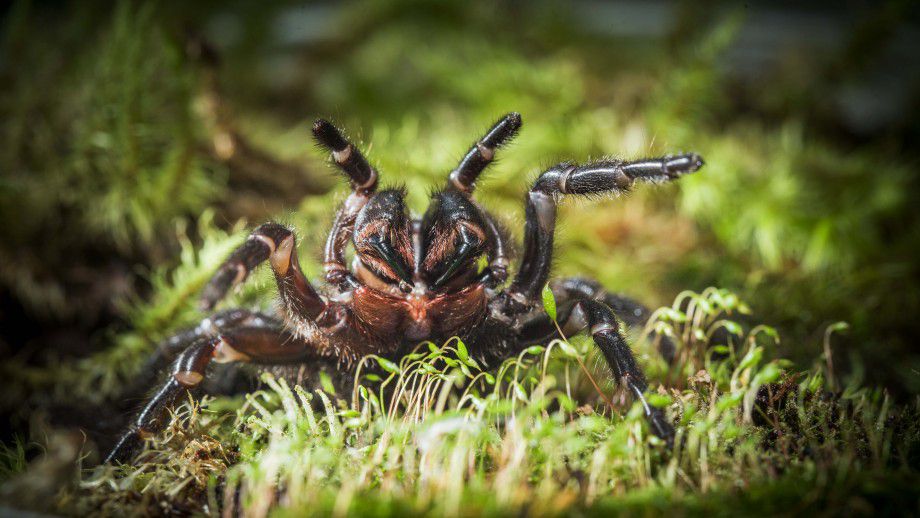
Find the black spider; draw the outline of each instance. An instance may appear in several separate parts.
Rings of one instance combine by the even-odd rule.
[[[106,460],[126,460],[143,437],[164,427],[167,410],[188,391],[200,385],[211,362],[247,362],[269,366],[285,366],[302,381],[319,367],[333,367],[349,382],[358,359],[371,353],[397,360],[425,339],[440,343],[454,336],[462,337],[473,357],[486,366],[494,366],[530,345],[549,342],[558,331],[541,306],[541,292],[550,275],[557,202],[566,194],[623,193],[637,180],[661,183],[698,170],[704,163],[696,153],[633,161],[606,160],[582,165],[565,162],[543,171],[527,194],[523,259],[508,287],[509,239],[500,225],[472,199],[476,179],[493,159],[497,148],[510,140],[521,127],[521,115],[512,112],[501,119],[474,145],[450,174],[445,188],[433,194],[430,205],[421,220],[408,216],[402,190],[377,191],[378,175],[358,149],[329,122],[318,119],[312,129],[319,144],[330,150],[336,166],[349,177],[352,191],[337,212],[324,252],[325,287],[321,295],[305,277],[297,260],[294,233],[278,223],[263,223],[223,264],[203,291],[202,306],[209,311],[264,260],[269,260],[280,293],[280,315],[271,315],[240,309],[222,311],[160,345],[159,356],[174,361],[168,377]],[[675,432],[663,412],[645,402],[647,383],[619,329],[618,319],[630,325],[642,325],[650,313],[643,305],[624,297],[606,293],[596,282],[574,278],[550,284],[558,303],[557,321],[568,334],[588,329],[619,382],[641,401],[653,433],[671,443]],[[345,250],[350,241],[356,253],[351,269],[346,265]],[[673,357],[673,344],[661,336],[665,358]]]

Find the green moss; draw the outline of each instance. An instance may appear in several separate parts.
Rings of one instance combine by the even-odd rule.
[[[676,373],[694,373],[689,377],[674,377],[649,400],[666,408],[679,422],[677,448],[671,453],[647,429],[641,405],[608,407],[579,368],[595,349],[588,339],[532,347],[491,373],[482,372],[459,340],[423,347],[396,365],[370,356],[364,364],[383,363],[385,376],[360,376],[352,394],[313,393],[266,374],[263,389],[246,396],[244,401],[205,401],[203,412],[194,402],[181,407],[169,429],[151,442],[131,467],[94,469],[63,501],[62,512],[127,509],[165,503],[198,512],[214,512],[214,505],[249,514],[298,515],[352,514],[389,516],[407,512],[435,515],[604,513],[655,514],[668,512],[732,514],[880,505],[917,505],[917,495],[902,491],[918,478],[914,463],[920,446],[917,404],[895,406],[883,392],[851,386],[838,397],[824,390],[828,371],[823,366],[807,372],[790,371],[786,362],[765,360],[763,352],[779,338],[769,326],[745,327],[724,317],[747,309],[732,293],[708,289],[705,294],[684,293],[649,326],[672,330],[681,347]],[[732,347],[709,344],[708,337],[719,326],[740,334]],[[653,347],[640,341],[635,346],[643,359]],[[690,302],[687,313],[677,310],[681,299]],[[726,348],[729,354],[719,361],[714,354]],[[138,491],[149,504],[135,502]],[[592,376],[603,380],[605,368]]]

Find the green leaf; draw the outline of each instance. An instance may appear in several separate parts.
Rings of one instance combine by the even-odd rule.
[[[512,382],[512,387],[517,397],[522,400],[526,401],[527,397],[526,393],[520,385],[520,384],[516,382]]]
[[[725,329],[730,333],[740,337],[744,334],[742,327],[737,323],[733,321],[725,320],[724,325]]]
[[[721,412],[731,408],[735,407],[740,404],[743,398],[744,393],[740,391],[737,392],[726,394],[720,397],[716,404],[717,410]]]
[[[647,401],[651,406],[659,408],[664,408],[670,405],[672,401],[671,397],[667,395],[653,393],[646,396]]]
[[[467,349],[463,341],[458,339],[456,341],[456,345],[457,353],[458,357],[462,362],[467,363],[469,358]]]
[[[841,332],[847,331],[850,327],[847,322],[840,321],[833,324],[828,327],[827,330],[828,333]]]
[[[565,341],[559,341],[559,346],[562,351],[567,355],[571,357],[577,357],[579,356],[578,352],[569,342]]]
[[[755,366],[761,361],[763,354],[763,349],[760,347],[752,347],[744,357],[739,364],[736,370],[740,371],[749,367]]]
[[[552,292],[548,284],[544,286],[542,293],[542,300],[545,311],[550,318],[554,321],[557,319],[556,302]]]
[[[677,323],[682,323],[687,321],[687,317],[685,313],[679,311],[672,308],[665,308],[662,314],[662,318],[669,321]]]
[[[481,254],[477,260],[477,274],[481,274],[489,265],[489,260],[487,254]]]
[[[321,386],[324,391],[329,394],[335,395],[336,393],[335,389],[330,376],[324,371],[319,372]]]
[[[757,374],[754,379],[754,384],[762,384],[773,383],[779,378],[782,373],[782,369],[775,363],[769,363],[759,372]]]
[[[543,346],[536,345],[528,347],[525,351],[526,353],[532,355],[538,355],[542,354],[545,349]]]
[[[374,357],[380,367],[384,370],[391,373],[398,374],[400,371],[398,365],[384,358],[378,357]]]

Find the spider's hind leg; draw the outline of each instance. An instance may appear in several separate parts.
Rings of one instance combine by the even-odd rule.
[[[620,329],[619,322],[613,310],[603,302],[587,297],[576,291],[567,292],[559,291],[557,295],[559,304],[558,313],[558,322],[566,334],[574,334],[587,330],[612,371],[615,382],[627,388],[634,399],[641,402],[647,420],[653,433],[671,446],[675,435],[674,428],[662,410],[649,404],[645,396],[648,386],[646,379]],[[517,345],[521,348],[537,343],[546,343],[558,336],[556,324],[545,315],[540,315],[523,322]]]
[[[177,336],[176,342],[167,343],[167,350],[162,357],[175,356],[166,381],[159,387],[106,458],[105,463],[127,461],[142,443],[143,439],[164,429],[168,421],[168,412],[188,393],[197,394],[212,362],[222,363],[231,362],[278,364],[298,362],[317,356],[312,344],[286,330],[281,322],[267,316],[251,313],[245,319],[232,322],[227,327],[219,329],[214,333],[184,333]]]
[[[562,295],[566,298],[578,299],[579,298],[590,299],[602,302],[612,310],[618,319],[631,328],[638,329],[646,325],[652,313],[650,309],[640,302],[620,294],[608,293],[600,283],[591,279],[574,277],[551,282],[551,286],[554,292]],[[677,346],[669,336],[653,331],[649,338],[658,344],[658,351],[668,364],[673,364],[677,351]]]
[[[182,330],[159,343],[156,349],[147,359],[137,376],[132,379],[129,386],[121,393],[131,395],[146,393],[151,385],[156,382],[156,377],[181,353],[197,341],[218,335],[221,329],[226,329],[241,325],[258,316],[249,310],[237,308],[219,312],[207,317],[195,327]]]

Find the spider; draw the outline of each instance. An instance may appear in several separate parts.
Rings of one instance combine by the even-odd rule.
[[[144,438],[164,428],[169,407],[200,385],[212,363],[243,362],[295,372],[299,383],[322,367],[342,374],[342,380],[353,379],[358,359],[370,353],[397,360],[424,340],[440,343],[454,336],[462,337],[471,355],[488,368],[534,344],[547,342],[558,335],[557,325],[542,309],[542,291],[550,276],[557,204],[563,196],[627,192],[636,181],[665,182],[699,170],[704,161],[692,153],[633,161],[603,160],[580,165],[567,161],[548,168],[536,180],[525,197],[526,213],[522,260],[509,284],[510,240],[506,230],[472,197],[478,177],[495,158],[496,150],[514,138],[522,124],[521,115],[512,112],[499,120],[473,145],[450,174],[444,188],[432,194],[429,207],[421,218],[410,218],[400,189],[378,190],[378,173],[334,124],[320,118],[311,128],[319,145],[331,152],[332,162],[350,181],[351,191],[336,213],[324,250],[324,287],[320,292],[307,280],[298,263],[294,231],[273,221],[259,226],[221,265],[202,292],[201,307],[210,312],[230,289],[242,283],[260,263],[269,260],[280,298],[276,315],[241,309],[223,310],[161,344],[157,354],[173,363],[168,376],[112,450],[106,461],[126,461]],[[621,332],[619,321],[635,327],[646,322],[650,310],[634,300],[607,292],[595,281],[571,277],[550,284],[558,305],[557,322],[566,335],[588,330],[616,378],[642,406],[652,432],[672,445],[675,430],[662,410],[646,402],[647,382]],[[667,360],[673,357],[673,343],[661,335],[659,348]],[[350,269],[346,263],[346,249],[350,242],[355,252]]]

